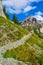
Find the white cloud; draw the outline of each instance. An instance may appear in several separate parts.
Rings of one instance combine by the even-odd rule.
[[[27,1],[34,2],[38,2],[42,0],[29,0]]]
[[[12,13],[14,13],[18,14],[22,12],[23,12],[22,9],[25,10],[23,9],[27,6],[28,2],[27,0],[7,0],[5,1],[6,0],[2,1],[3,6],[7,6],[5,7],[9,9],[8,10]],[[12,8],[11,9],[11,7],[12,7]]]
[[[34,17],[38,19],[36,20],[40,20],[43,21],[43,17],[40,15],[35,15]]]
[[[33,6],[28,6],[24,9],[24,13],[25,13],[31,10],[36,8],[36,6],[32,7]]]
[[[34,17],[38,19],[39,20],[43,21],[43,16],[42,18],[43,13],[40,11],[39,11],[35,13]]]
[[[11,6],[15,9],[19,9],[23,8],[27,5],[28,1],[26,0],[5,0],[7,1],[3,1],[2,4],[8,6],[10,6],[11,8]]]
[[[16,9],[14,10],[10,8],[6,9],[9,10],[10,13],[14,13],[18,14],[21,13],[25,13],[31,10],[36,8],[36,5],[35,7],[29,6],[27,6],[27,7],[23,9],[23,11],[20,9]]]
[[[41,0],[4,0],[2,1],[3,6],[6,6],[6,9],[7,7],[11,9],[8,9],[10,12],[12,12],[12,13],[14,12],[15,13],[18,14],[22,12],[23,13],[23,12],[26,12],[29,11],[35,8],[35,7],[30,6],[30,4],[31,2],[37,2]],[[24,9],[22,10],[22,9]],[[24,11],[23,11],[24,10]]]
[[[43,13],[39,11],[34,14],[38,15],[43,15]]]
[[[14,10],[10,8],[6,9],[8,8],[5,9],[11,13],[15,13],[18,14],[22,12],[21,10]]]

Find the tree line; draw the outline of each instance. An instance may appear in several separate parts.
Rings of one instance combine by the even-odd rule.
[[[18,24],[18,19],[16,15],[17,14],[13,14],[13,16],[12,21],[17,24]],[[10,16],[9,15],[6,11],[6,10],[5,6],[3,9],[4,15],[5,13],[6,18],[10,20]]]

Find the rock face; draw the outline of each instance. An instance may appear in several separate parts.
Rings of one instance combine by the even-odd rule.
[[[3,11],[2,5],[2,1],[0,0],[0,16],[2,16],[6,18]]]
[[[5,59],[6,58],[1,58],[0,61],[0,65],[28,65],[22,62],[23,61],[14,60],[13,58],[9,58]]]
[[[40,29],[41,33],[43,33],[43,27],[41,28]]]
[[[38,18],[34,18],[31,14],[31,16],[27,17],[24,21],[20,23],[21,26],[25,28],[28,28],[29,26],[33,28],[33,27],[37,27],[37,26],[40,22],[40,24],[42,23],[38,20],[36,19]]]

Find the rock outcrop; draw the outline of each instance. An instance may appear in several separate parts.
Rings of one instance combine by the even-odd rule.
[[[0,16],[2,16],[6,18],[3,11],[2,5],[2,1],[0,0]]]

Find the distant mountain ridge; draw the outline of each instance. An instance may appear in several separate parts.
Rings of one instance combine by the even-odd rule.
[[[31,15],[31,16],[28,17],[20,23],[21,26],[25,28],[32,27],[30,28],[37,27],[38,23],[39,24],[41,25],[41,21],[37,20],[37,18],[36,18]]]

